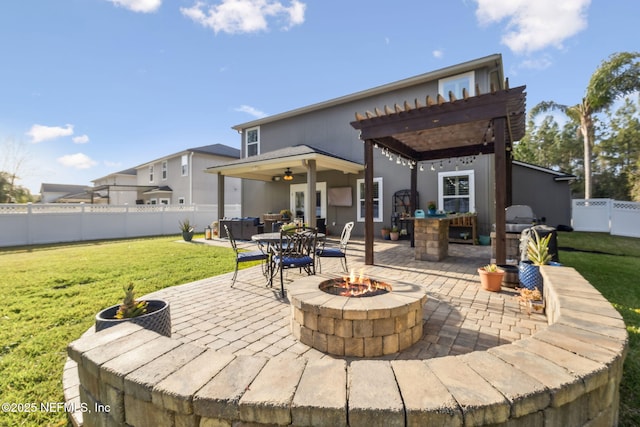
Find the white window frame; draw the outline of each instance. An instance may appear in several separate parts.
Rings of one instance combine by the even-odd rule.
[[[149,173],[149,182],[152,183],[154,182],[154,165],[150,165],[148,169]]]
[[[245,157],[249,157],[261,154],[260,153],[260,127],[252,127],[254,128],[249,128],[245,130]],[[255,141],[249,141],[249,134],[255,130],[257,139]],[[249,150],[250,144],[251,146],[256,145],[256,153],[250,155]]]
[[[383,189],[383,177],[375,177],[373,180],[374,185],[378,184],[378,196],[377,200],[378,204],[378,215],[373,218],[373,222],[383,222],[384,214]],[[357,222],[364,222],[364,210],[362,207],[364,200],[364,179],[358,179],[356,184],[357,200]],[[376,200],[374,198],[374,203]]]
[[[178,204],[183,205],[185,204],[185,199],[186,201],[185,197],[179,197],[178,200]]]
[[[468,176],[469,184],[469,195],[447,196],[447,199],[454,198],[469,198],[469,212],[476,212],[475,197],[475,170],[462,170],[458,171],[438,172],[438,208],[444,211],[444,201],[445,197],[444,192],[444,179],[453,176]]]
[[[189,155],[185,154],[181,156],[181,175],[184,176],[188,176],[188,170],[189,172],[188,163],[188,156]]]
[[[468,83],[467,91],[469,96],[473,96],[475,89],[475,74],[474,70],[469,72],[441,79],[438,82],[438,93],[447,99],[448,99],[450,89],[458,100],[463,98],[462,89],[464,85],[463,83],[465,79]]]
[[[162,178],[163,181],[167,180],[168,174],[168,163],[167,161],[163,161],[162,164],[161,174]]]

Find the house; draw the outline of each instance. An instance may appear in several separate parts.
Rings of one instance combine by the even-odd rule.
[[[184,150],[144,163],[132,168],[113,173],[93,181],[94,185],[93,192],[99,195],[113,205],[130,204],[217,204],[219,190],[217,177],[202,172],[208,167],[239,159],[240,150],[221,144],[214,144]],[[223,190],[226,197],[223,203],[240,204],[241,184],[240,179],[230,179],[225,182]]]
[[[512,143],[524,136],[525,100],[524,87],[510,89],[504,77],[501,54],[495,54],[370,89],[234,126],[242,137],[241,159],[208,168],[208,172],[224,177],[243,177],[242,206],[244,216],[257,216],[287,208],[313,224],[318,216],[324,219],[331,233],[339,233],[345,223],[355,220],[354,235],[365,235],[369,254],[373,234],[396,219],[398,203],[393,196],[408,193],[412,195],[406,204],[408,213],[425,208],[432,199],[440,210],[477,213],[479,233],[489,234],[493,224],[504,222],[504,207],[511,204],[516,193],[520,203],[529,203],[530,190],[519,191],[521,180],[513,180],[514,170],[510,156]],[[547,186],[563,185],[563,181],[550,180],[535,191],[544,194]],[[504,224],[496,230],[504,234]]]
[[[46,183],[42,183],[40,189],[41,198],[40,203],[72,203],[89,202],[90,198],[87,192],[87,186],[81,185],[66,184]]]

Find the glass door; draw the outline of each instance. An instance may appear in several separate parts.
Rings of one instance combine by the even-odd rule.
[[[290,185],[290,208],[294,217],[304,217],[305,207],[309,201],[309,196],[307,193],[307,183],[302,184],[294,184]],[[317,218],[326,218],[326,182],[318,182],[316,185],[316,194],[314,200]]]

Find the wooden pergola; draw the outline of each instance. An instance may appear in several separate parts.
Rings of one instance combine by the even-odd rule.
[[[485,154],[495,154],[495,194],[496,262],[502,264],[506,262],[505,208],[511,204],[511,154],[513,142],[519,140],[524,136],[526,99],[525,86],[509,89],[507,80],[504,90],[493,90],[489,93],[480,94],[476,85],[476,96],[470,96],[464,90],[462,99],[456,99],[451,92],[448,100],[439,94],[435,100],[427,96],[423,104],[417,99],[412,103],[405,101],[403,105],[385,106],[382,111],[376,108],[373,113],[368,111],[364,114],[356,113],[356,120],[350,123],[353,128],[360,130],[360,138],[364,144],[365,182],[365,264],[370,265],[374,263],[373,248],[374,240],[373,217],[373,186],[374,172],[373,151],[376,146],[415,163],[440,159]],[[410,213],[416,209],[417,181],[417,167],[411,170],[411,190]]]

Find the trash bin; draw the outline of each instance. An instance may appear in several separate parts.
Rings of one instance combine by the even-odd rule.
[[[550,234],[551,236],[548,247],[553,262],[559,262],[557,238],[557,230],[553,227],[545,225],[537,225],[526,229],[521,232],[520,243],[520,261],[528,261],[527,250],[529,240],[535,238],[532,230],[535,230],[540,237],[543,238]]]

